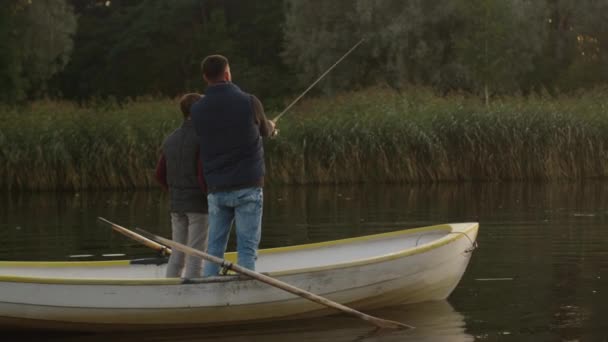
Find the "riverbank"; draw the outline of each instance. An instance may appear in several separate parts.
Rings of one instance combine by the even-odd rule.
[[[579,95],[554,98],[532,98],[514,97],[497,99],[487,108],[476,98],[454,95],[439,97],[422,89],[405,90],[399,93],[384,88],[361,91],[305,101],[281,120],[279,137],[266,142],[267,181],[278,184],[311,184],[371,182],[405,182],[410,183],[473,180],[550,180],[598,178],[608,178],[608,109],[607,90],[596,90]],[[181,119],[176,101],[168,99],[142,99],[119,105],[107,103],[85,106],[62,102],[39,101],[24,109],[0,109],[0,189],[56,190],[145,188],[154,186],[153,171],[162,139],[179,125]]]

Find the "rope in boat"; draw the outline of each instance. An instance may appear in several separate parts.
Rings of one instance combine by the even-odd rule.
[[[462,232],[450,232],[447,234],[461,234],[465,236],[469,241],[471,243],[471,247],[463,252],[467,253],[470,253],[477,249],[479,245],[478,245],[477,241],[473,241],[466,233]]]
[[[479,245],[477,241],[473,241],[465,232],[448,232],[448,234],[460,234],[465,236],[469,241],[471,245],[471,247],[465,250],[464,253],[470,253],[477,249]],[[416,245],[414,246],[418,246],[419,244],[420,239],[424,236],[429,235],[436,235],[433,233],[424,233],[426,234],[421,234],[416,241]]]

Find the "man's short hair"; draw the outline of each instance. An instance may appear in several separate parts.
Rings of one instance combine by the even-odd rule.
[[[208,80],[212,81],[216,81],[221,78],[225,71],[227,66],[229,63],[227,58],[223,56],[218,54],[219,55],[212,55],[208,56],[202,61],[201,65],[201,69],[203,74]]]
[[[185,118],[189,117],[191,113],[190,112],[192,105],[202,98],[203,96],[199,94],[195,93],[189,93],[182,96],[179,102],[180,108]]]

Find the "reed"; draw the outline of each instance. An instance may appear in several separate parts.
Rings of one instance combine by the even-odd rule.
[[[400,94],[382,89],[372,89],[366,91],[341,95],[329,101],[322,99],[309,101],[298,109],[282,132],[285,139],[274,140],[268,147],[268,167],[276,182],[287,183],[424,182],[491,180],[549,180],[599,178],[608,177],[608,104],[603,91],[598,90],[579,96],[563,96],[558,98],[536,97],[527,98],[519,97],[498,99],[488,108],[478,100],[456,95],[439,97],[421,89],[407,90]]]
[[[267,181],[277,184],[303,184],[381,182],[427,182],[493,180],[551,180],[601,178],[608,177],[608,103],[605,90],[593,90],[577,96],[543,97],[513,97],[496,99],[488,108],[477,99],[458,94],[439,97],[424,89],[407,89],[399,93],[387,89],[375,88],[324,98],[308,99],[281,120],[279,137],[266,142]],[[181,117],[175,100],[145,98],[122,104],[108,102],[79,106],[68,102],[39,101],[26,108],[0,108],[0,189],[58,190],[147,188],[154,186],[153,171],[162,139],[180,124]]]
[[[80,107],[70,103],[45,101],[35,103],[27,109],[5,109],[1,115],[3,119],[0,125],[0,180],[2,189],[57,190],[100,189],[123,189],[153,186],[153,172],[160,143],[166,134],[179,124],[180,119],[175,101],[146,99],[141,101],[130,102],[120,106],[110,103]]]

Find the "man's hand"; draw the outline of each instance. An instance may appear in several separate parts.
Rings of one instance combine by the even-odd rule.
[[[278,129],[276,129],[276,123],[272,120],[268,120],[269,124],[270,124],[271,130],[270,137],[276,137],[278,134]]]

